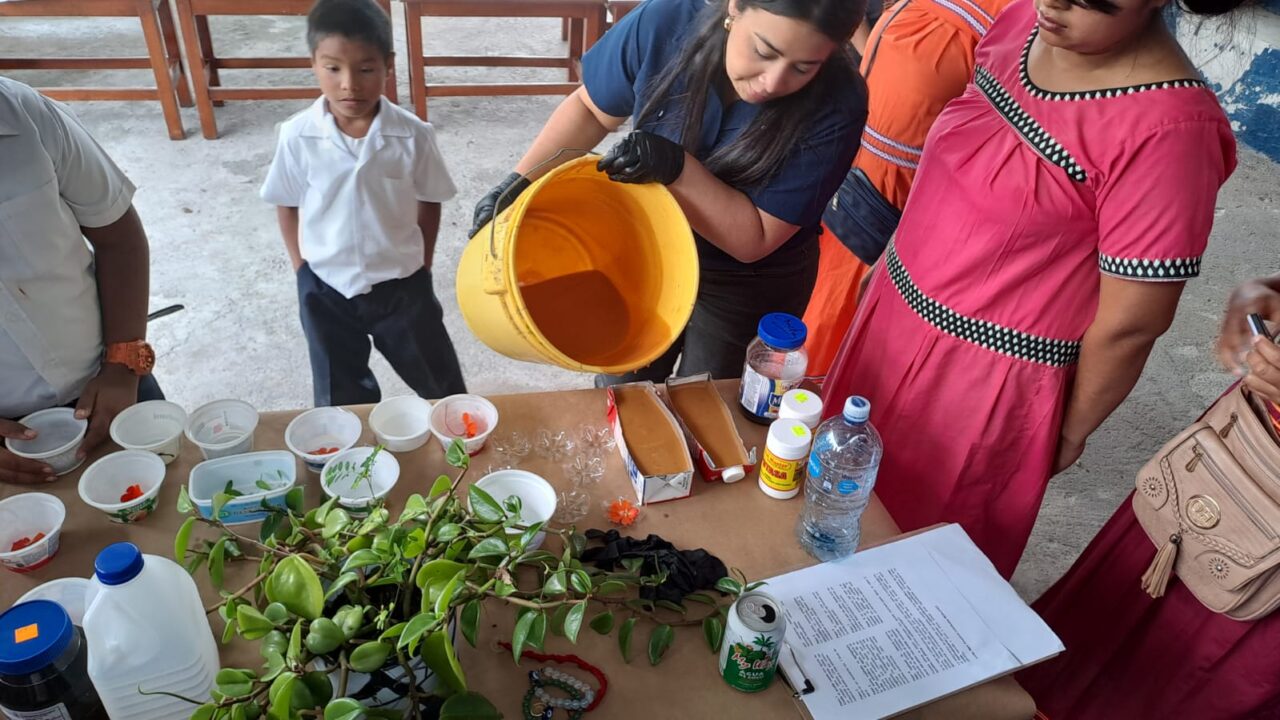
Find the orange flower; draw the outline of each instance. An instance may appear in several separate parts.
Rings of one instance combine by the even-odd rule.
[[[135,485],[128,486],[126,490],[120,497],[120,502],[127,502],[141,497],[145,494],[139,484],[133,484]]]
[[[463,412],[462,416],[462,420],[464,424],[465,432],[465,437],[469,439],[474,438],[479,434],[478,424],[472,417],[470,413]]]
[[[607,517],[611,523],[625,527],[629,527],[637,520],[639,513],[639,508],[625,498],[620,497],[609,504],[607,510]]]

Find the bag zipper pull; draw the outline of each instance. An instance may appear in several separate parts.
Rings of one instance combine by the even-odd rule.
[[[1219,432],[1220,437],[1225,440],[1231,431],[1238,422],[1239,420],[1239,416],[1237,412],[1232,412],[1229,421]]]
[[[1203,458],[1203,452],[1200,447],[1197,445],[1192,448],[1193,457],[1188,462],[1185,467],[1187,472],[1193,472]]]

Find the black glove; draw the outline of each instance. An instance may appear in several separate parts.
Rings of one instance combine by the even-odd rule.
[[[666,600],[678,603],[693,592],[715,589],[716,582],[729,574],[723,562],[703,549],[680,550],[659,536],[651,534],[643,540],[621,535],[617,530],[602,531],[590,528],[585,534],[589,541],[603,543],[598,547],[590,547],[581,556],[581,561],[606,571],[614,571],[625,558],[643,558],[642,573],[653,576],[663,570],[668,573],[666,581],[657,587],[640,587],[640,597],[647,600]]]
[[[519,173],[513,172],[481,198],[475,208],[473,218],[473,225],[468,235],[469,238],[474,237],[482,228],[513,203],[515,199],[531,185],[530,181]]]
[[[685,152],[681,145],[656,134],[643,131],[634,131],[612,147],[596,166],[598,170],[607,174],[612,181],[627,183],[647,183],[654,182],[668,185],[676,181],[683,171]]]

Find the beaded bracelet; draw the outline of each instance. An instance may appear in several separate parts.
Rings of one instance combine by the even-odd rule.
[[[570,720],[580,720],[594,698],[594,692],[583,682],[551,668],[545,668],[529,672],[531,686],[524,698],[522,709],[525,720],[550,720],[557,708],[565,709]],[[545,691],[547,687],[555,687],[565,692],[567,697],[555,698]],[[535,712],[535,698],[540,710]]]

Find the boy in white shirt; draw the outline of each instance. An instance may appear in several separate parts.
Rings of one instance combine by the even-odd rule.
[[[308,15],[307,38],[322,96],[310,107],[281,125],[276,153],[260,195],[275,206],[285,245],[296,272],[301,323],[308,340],[315,406],[373,403],[381,399],[380,388],[369,367],[370,338],[396,371],[420,396],[431,398],[466,392],[461,370],[433,290],[431,265],[443,203],[457,192],[438,150],[432,126],[381,97],[394,58],[390,18],[371,0],[318,0]]]

